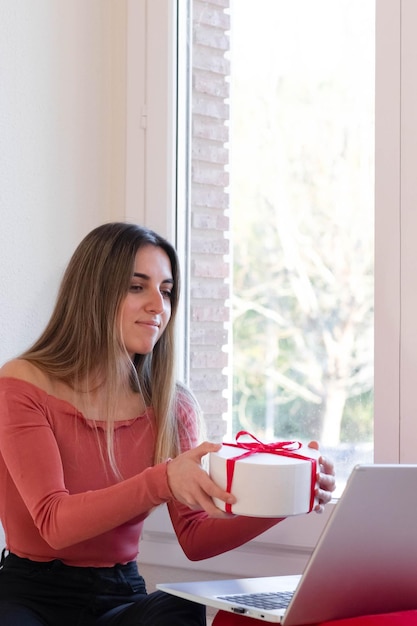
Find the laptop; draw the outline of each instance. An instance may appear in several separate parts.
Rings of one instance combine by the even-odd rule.
[[[417,465],[377,464],[355,466],[341,497],[337,502],[302,575],[220,580],[157,585],[158,589],[217,609],[287,626],[297,626],[363,615],[417,609]],[[273,601],[282,593],[287,595],[286,605],[276,608]],[[267,601],[264,606],[257,605],[257,597]]]

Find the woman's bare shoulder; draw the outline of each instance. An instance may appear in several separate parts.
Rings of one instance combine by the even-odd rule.
[[[40,387],[44,387],[47,380],[48,376],[35,365],[24,359],[17,358],[5,363],[0,369],[0,377],[10,377],[20,379],[34,384]]]

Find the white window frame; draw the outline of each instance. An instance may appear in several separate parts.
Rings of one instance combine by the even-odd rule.
[[[126,183],[126,215],[134,217],[173,242],[176,237],[176,137],[177,115],[177,2],[164,0],[127,0],[127,62]]]
[[[182,270],[186,273],[189,261],[188,222],[189,217],[187,212],[189,188],[186,153],[189,148],[188,135],[188,107],[178,109],[177,96],[179,91],[186,92],[189,78],[186,71],[180,72],[178,67],[186,67],[187,46],[186,41],[186,30],[187,0],[127,0],[127,81],[125,217],[153,229],[173,243],[177,249]],[[186,381],[188,373],[189,338],[188,327],[188,291],[186,282],[182,287],[182,296],[178,319],[177,344],[183,348],[178,355],[177,369],[180,377]],[[178,41],[185,41],[181,47]]]
[[[417,45],[412,27],[417,21],[417,5],[414,0],[377,0],[376,33],[376,182],[375,194],[376,218],[375,287],[375,462],[406,463],[417,462],[415,442],[417,438],[417,396],[414,389],[417,370],[417,298],[415,283],[417,258],[414,252],[414,235],[417,231],[417,214],[413,204],[417,194],[417,182],[414,172],[417,141],[417,80],[413,66]],[[250,575],[262,575],[300,572],[332,509],[330,504],[323,516],[311,515],[290,519],[233,552],[206,561],[202,564],[191,563],[185,558],[174,537],[164,507],[158,509],[145,527],[141,550],[141,561],[161,565],[169,562],[180,567],[243,575],[250,569]],[[148,125],[154,124],[163,129],[158,135],[150,153],[146,152],[146,178],[147,198],[154,210],[161,210],[161,214],[150,222],[157,228],[171,223],[172,213],[170,201],[154,201],[161,192],[163,173],[168,177],[164,182],[170,189],[166,196],[171,199],[175,196],[172,168],[163,169],[156,154],[172,155],[176,133],[175,121],[169,111],[147,106]],[[172,43],[173,33],[177,33],[176,13],[171,6],[183,7],[186,0],[176,2],[152,1],[157,18],[148,24],[147,40],[160,41],[165,37]],[[157,61],[153,57],[155,46],[149,46],[147,68],[158,67],[166,82],[160,81],[158,95],[168,104],[175,80],[173,64],[167,55]],[[161,113],[169,123],[160,125],[157,118]]]
[[[413,61],[416,53],[415,28],[417,17],[417,4],[411,0],[377,0],[377,46],[376,161],[376,266],[375,343],[375,462],[414,463],[417,459],[415,443],[417,434],[417,397],[415,391],[417,367],[417,313],[415,235],[417,231],[417,218],[415,207],[417,184],[415,173],[417,125],[416,106],[417,83]]]

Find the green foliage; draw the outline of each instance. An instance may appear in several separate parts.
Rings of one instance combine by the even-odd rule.
[[[373,305],[373,246],[372,185],[363,185],[364,171],[372,175],[371,158],[372,140],[364,150],[364,136],[372,135],[372,116],[368,113],[369,129],[352,126],[346,111],[351,97],[349,86],[334,77],[319,81],[286,75],[270,81],[259,91],[249,87],[250,77],[245,74],[235,88],[240,100],[234,124],[238,143],[236,161],[232,175],[234,194],[233,360],[234,366],[234,419],[237,427],[272,432],[280,436],[291,435],[324,439],[330,446],[342,441],[368,440],[371,432],[372,415]],[[256,134],[248,121],[257,119]]]

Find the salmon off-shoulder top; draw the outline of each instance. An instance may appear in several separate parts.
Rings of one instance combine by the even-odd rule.
[[[114,437],[115,455],[121,477],[116,477],[106,458],[105,423],[86,419],[76,408],[66,401],[50,395],[32,383],[16,378],[0,377],[0,515],[8,550],[21,557],[39,561],[58,559],[69,565],[99,567],[106,567],[136,559],[143,522],[147,516],[156,506],[167,503],[174,529],[185,552],[191,560],[204,559],[234,548],[275,524],[279,520],[248,518],[210,519],[204,511],[193,511],[173,498],[168,484],[166,463],[153,464],[156,435],[155,417],[151,407],[134,419],[116,422]],[[195,416],[184,413],[177,418],[182,420],[182,430],[188,432],[186,447],[196,443]]]

